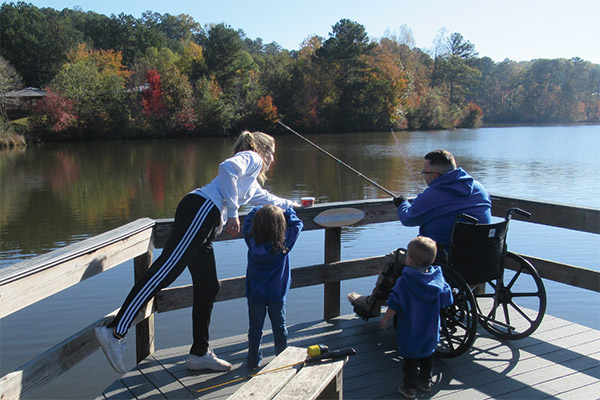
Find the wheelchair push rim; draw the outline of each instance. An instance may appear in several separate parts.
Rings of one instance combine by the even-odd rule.
[[[524,258],[514,253],[507,252],[505,262],[515,266],[515,271],[505,268],[500,278],[487,282],[485,293],[480,293],[476,290],[474,294],[477,304],[479,322],[488,332],[502,339],[515,340],[530,336],[539,326],[545,313],[547,297],[543,283],[536,269]]]
[[[468,350],[472,345],[476,337],[477,325],[477,312],[475,300],[469,287],[461,276],[451,268],[444,266],[443,268],[444,278],[452,288],[454,301],[451,306],[441,310],[440,315],[440,340],[434,355],[443,358],[451,358],[459,356]]]

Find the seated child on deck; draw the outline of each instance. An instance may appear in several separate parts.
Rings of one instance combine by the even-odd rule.
[[[405,398],[412,399],[416,397],[416,391],[417,387],[426,392],[430,392],[432,384],[431,379],[433,356],[439,341],[440,317],[440,310],[452,304],[453,300],[450,286],[445,281],[440,267],[431,265],[436,255],[436,242],[429,238],[420,236],[410,241],[407,247],[406,262],[407,267],[402,272],[402,276],[397,280],[387,301],[388,308],[380,323],[380,327],[385,329],[388,322],[394,315],[398,314],[397,337],[399,352],[404,359],[404,380],[398,391]]]
[[[285,301],[291,282],[291,275],[289,263],[289,253],[297,239],[304,223],[297,217],[293,208],[289,208],[284,212],[281,208],[271,205],[266,205],[262,207],[256,207],[245,217],[243,229],[244,238],[248,248],[248,262],[246,276],[246,295],[248,303],[249,326],[248,337],[248,368],[253,369],[258,367],[262,359],[260,348],[262,338],[264,321],[267,311],[270,319],[274,338],[275,355],[280,353],[287,347],[287,335]]]

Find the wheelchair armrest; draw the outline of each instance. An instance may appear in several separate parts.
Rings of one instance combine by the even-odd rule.
[[[527,218],[530,218],[532,214],[531,213],[520,208],[514,207],[516,208],[510,208],[507,212],[506,219],[510,219],[511,217],[513,212],[523,216]]]
[[[461,220],[465,220],[464,222],[470,223],[475,225],[476,224],[479,222],[478,219],[468,214],[464,213],[459,215],[455,218],[454,224]]]

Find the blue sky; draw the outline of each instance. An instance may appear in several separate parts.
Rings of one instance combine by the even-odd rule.
[[[315,34],[328,38],[334,24],[344,17],[364,25],[371,40],[381,38],[387,32],[398,32],[400,25],[407,25],[412,31],[418,47],[424,50],[430,49],[439,30],[444,27],[449,33],[459,32],[474,45],[480,56],[488,56],[497,62],[507,58],[518,61],[540,58],[570,58],[576,56],[595,63],[600,63],[600,0],[363,0],[253,0],[160,0],[32,0],[27,2],[39,7],[50,7],[57,9],[80,7],[84,11],[92,11],[108,15],[126,13],[138,18],[147,10],[163,14],[188,14],[201,24],[225,22],[235,29],[242,29],[250,39],[262,38],[264,43],[276,42],[286,49],[297,50],[304,39]]]

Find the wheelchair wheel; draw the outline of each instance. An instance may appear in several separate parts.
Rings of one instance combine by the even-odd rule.
[[[469,287],[460,275],[450,267],[443,267],[444,278],[452,288],[454,302],[451,306],[441,310],[440,315],[441,326],[440,329],[440,341],[435,352],[436,356],[444,358],[450,358],[459,356],[468,350],[474,342],[477,329],[477,312],[475,300]]]
[[[517,254],[507,252],[505,263],[516,266],[516,271],[505,269],[501,277],[486,283],[486,290],[490,293],[475,293],[480,324],[490,333],[503,339],[515,340],[527,337],[535,331],[542,321],[546,307],[546,294],[543,282],[533,265]]]

